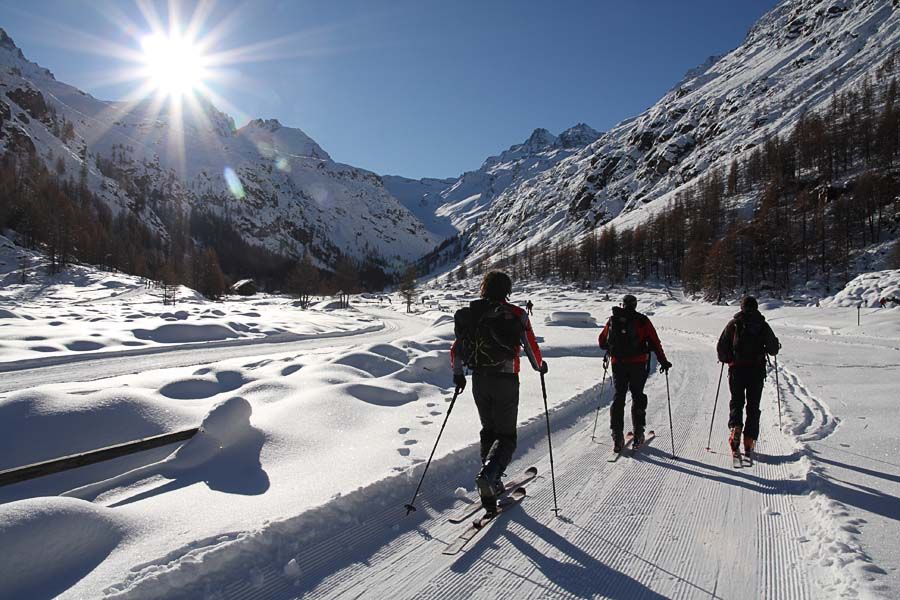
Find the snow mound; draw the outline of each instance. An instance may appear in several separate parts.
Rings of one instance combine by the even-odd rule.
[[[589,312],[575,311],[553,311],[544,320],[545,324],[555,326],[582,327],[593,327],[597,326],[596,320]]]
[[[212,489],[234,493],[253,495],[265,492],[269,485],[268,476],[261,468],[259,456],[264,440],[262,434],[250,425],[251,405],[243,397],[232,397],[214,406],[204,419],[197,434],[164,460],[140,467],[100,482],[84,486],[68,491],[64,495],[90,500],[114,490],[123,490],[127,494],[127,489],[137,483],[159,476],[174,480],[182,486],[200,480]],[[122,498],[121,503],[130,501]]]
[[[4,550],[4,557],[0,564],[0,598],[49,598],[63,592],[90,572],[116,548],[124,537],[125,523],[121,516],[112,511],[81,500],[66,498],[40,498],[14,502],[0,506],[0,545]]]
[[[822,303],[826,306],[837,307],[855,307],[861,305],[865,307],[878,307],[880,298],[894,298],[900,301],[900,270],[885,270],[861,274],[852,280],[839,292]],[[899,305],[895,302],[888,304],[888,307]]]
[[[31,390],[15,393],[0,401],[0,469],[11,468],[159,434],[183,426],[192,421],[189,410],[174,406],[142,391],[120,388],[81,395],[65,394],[55,390]]]
[[[218,341],[240,337],[232,328],[216,324],[207,324],[203,325],[197,324],[179,323],[181,324],[172,324],[162,325],[153,329],[134,329],[134,336],[139,339],[171,344],[197,342]]]

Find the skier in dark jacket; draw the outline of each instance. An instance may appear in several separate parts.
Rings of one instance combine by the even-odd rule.
[[[472,389],[481,424],[480,441],[482,468],[475,480],[484,506],[490,512],[496,510],[497,497],[504,489],[501,477],[511,460],[517,444],[517,419],[519,392],[520,353],[523,348],[533,369],[543,373],[548,373],[547,363],[543,360],[529,319],[525,310],[508,302],[512,289],[512,282],[507,274],[492,270],[483,277],[480,293],[481,299],[470,303],[471,321],[476,324],[482,323],[485,317],[499,314],[508,323],[512,323],[514,336],[509,343],[509,353],[492,362],[489,358],[473,357],[474,349],[464,347],[473,342],[481,347],[480,341],[468,342],[458,337],[451,347],[451,363],[454,375],[453,380],[458,389],[465,389],[464,365],[472,369]],[[489,366],[477,366],[487,362]]]
[[[739,453],[742,432],[745,454],[749,455],[753,450],[759,435],[760,403],[766,372],[766,355],[777,355],[780,343],[758,308],[757,300],[749,295],[742,300],[741,309],[726,326],[718,340],[717,351],[719,361],[729,365],[730,415],[728,425],[730,431],[729,444],[734,454]],[[746,403],[746,423],[743,417]]]
[[[649,318],[636,311],[637,298],[630,294],[623,297],[622,307],[612,307],[613,315],[609,318],[598,339],[601,348],[607,351],[611,359],[615,394],[610,413],[610,421],[614,452],[621,452],[624,445],[624,410],[626,395],[630,389],[632,398],[632,418],[634,433],[633,447],[637,448],[643,443],[646,418],[647,397],[643,391],[649,372],[649,351],[655,352],[661,372],[667,371],[673,366],[667,359],[657,334]]]

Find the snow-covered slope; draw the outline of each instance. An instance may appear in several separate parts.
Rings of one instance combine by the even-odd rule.
[[[785,0],[758,22],[738,48],[689,72],[684,79],[647,111],[616,126],[598,140],[535,177],[520,180],[506,188],[473,220],[469,204],[461,202],[445,205],[453,222],[468,225],[475,254],[500,244],[535,238],[568,239],[596,225],[626,216],[633,223],[684,184],[689,183],[715,165],[724,166],[765,139],[789,131],[803,113],[825,107],[834,93],[857,85],[874,71],[900,43],[900,8],[895,0],[824,1],[820,0]]]
[[[339,251],[358,258],[376,256],[391,261],[415,259],[433,248],[435,237],[387,191],[376,174],[333,161],[327,153],[301,130],[282,126],[277,120],[255,120],[237,130],[232,119],[206,101],[188,102],[181,111],[152,99],[134,103],[102,101],[55,79],[51,72],[27,60],[10,38],[0,29],[0,152],[13,150],[42,157],[52,168],[61,157],[67,177],[78,178],[86,150],[90,184],[113,208],[137,210],[145,222],[162,231],[159,213],[174,206],[202,206],[226,217],[247,241],[288,256],[299,256],[309,249],[324,267],[332,264]]]
[[[488,157],[479,169],[467,172],[457,178],[444,180],[430,179],[414,180],[396,176],[383,176],[386,188],[423,221],[432,233],[446,237],[469,228],[491,207],[492,201],[506,190],[522,184],[544,172],[577,152],[602,135],[582,122],[566,130],[557,136],[542,128],[535,129],[525,142],[513,146],[496,156]]]

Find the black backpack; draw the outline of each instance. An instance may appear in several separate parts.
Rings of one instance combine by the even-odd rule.
[[[749,361],[760,360],[766,353],[766,341],[765,337],[766,325],[764,319],[749,319],[745,316],[735,320],[735,326],[733,340],[733,349],[735,361]]]
[[[638,320],[646,317],[638,313],[628,314],[622,309],[614,306],[613,315],[610,319],[610,324],[607,343],[610,355],[616,357],[628,357],[643,354],[648,352],[646,345],[640,338],[637,332]]]
[[[458,343],[458,355],[463,364],[471,370],[483,371],[500,370],[504,364],[517,356],[521,338],[524,327],[520,319],[509,310],[503,303],[484,300],[472,301],[469,307],[459,309],[454,316],[454,330]]]

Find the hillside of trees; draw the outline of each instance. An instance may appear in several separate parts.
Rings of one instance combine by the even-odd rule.
[[[60,160],[52,171],[33,153],[6,152],[0,156],[0,231],[7,229],[17,232],[25,245],[48,255],[51,273],[61,271],[71,263],[82,263],[147,278],[170,285],[184,284],[213,299],[222,296],[231,282],[248,277],[254,278],[265,290],[290,292],[299,295],[328,294],[341,290],[352,292],[381,289],[394,281],[376,257],[361,261],[339,256],[334,273],[318,269],[307,256],[298,261],[247,243],[224,218],[214,213],[175,203],[166,204],[159,194],[148,194],[167,231],[166,236],[147,227],[130,211],[113,212],[90,191],[86,183],[88,173],[67,174]],[[148,197],[141,197],[139,205],[145,205]]]
[[[875,268],[867,250],[893,244],[885,267],[900,268],[900,110],[896,78],[884,79],[881,74],[894,71],[893,59],[880,70],[876,81],[866,81],[859,90],[834,96],[826,113],[805,115],[788,135],[769,139],[723,170],[713,170],[682,191],[664,207],[637,227],[619,230],[612,226],[601,227],[585,235],[579,242],[563,241],[464,264],[450,275],[459,278],[495,267],[509,270],[514,277],[559,278],[570,281],[603,279],[616,284],[627,280],[681,282],[688,293],[701,293],[712,300],[748,290],[767,290],[785,294],[808,287],[820,293],[831,293],[851,279],[855,270]]]

